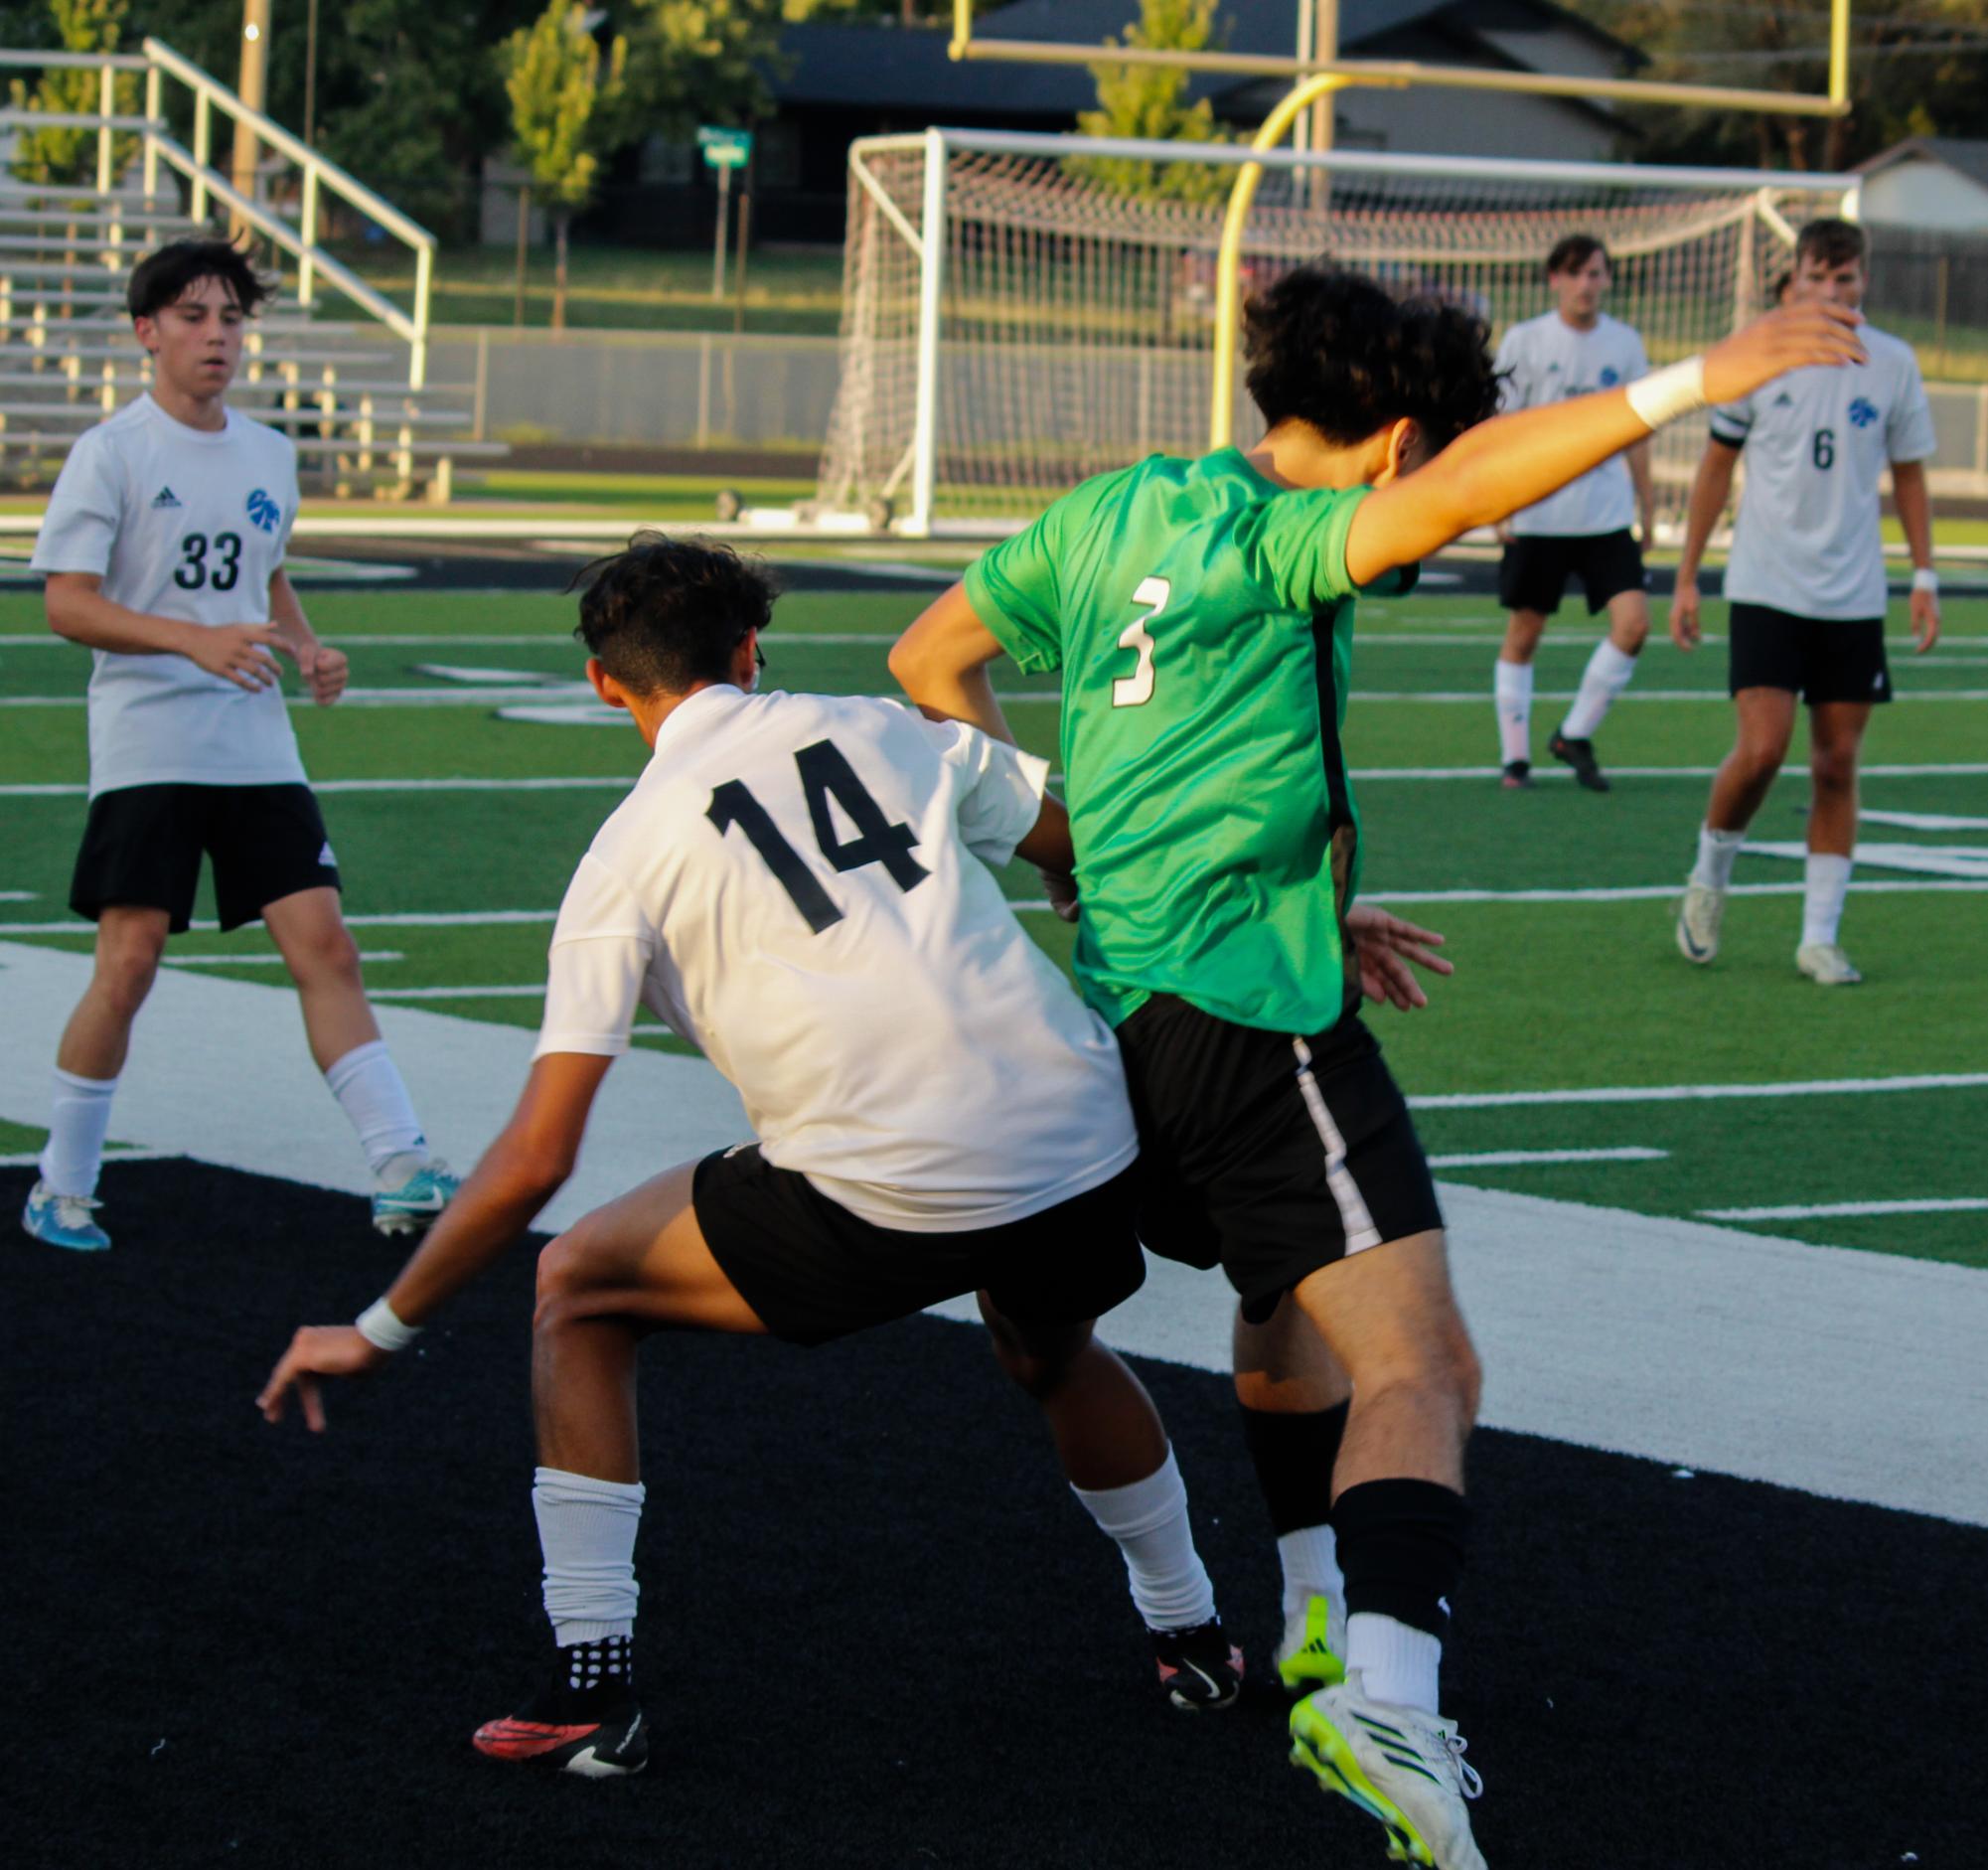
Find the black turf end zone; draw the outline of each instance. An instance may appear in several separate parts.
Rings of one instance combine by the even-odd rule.
[[[0,1173],[7,1228],[0,1341],[10,1459],[1,1536],[11,1668],[1,1851],[25,1866],[758,1866],[1382,1870],[1382,1833],[1289,1767],[1268,1662],[1277,1632],[1276,1563],[1224,1382],[1205,1373],[1142,1363],[1175,1439],[1226,1619],[1249,1650],[1253,1682],[1233,1713],[1189,1718],[1163,1706],[1114,1553],[1067,1495],[1030,1405],[1008,1391],[975,1332],[923,1319],[814,1353],[756,1341],[659,1336],[645,1348],[642,1382],[648,1489],[637,1678],[656,1731],[648,1774],[608,1785],[538,1778],[481,1760],[469,1734],[535,1689],[550,1646],[537,1600],[526,1379],[532,1252],[523,1247],[386,1371],[329,1392],[329,1433],[263,1425],[251,1401],[295,1324],[350,1319],[400,1263],[355,1199],[176,1162],[110,1167],[102,1190],[114,1252],[86,1257],[40,1247],[12,1227],[31,1173]],[[1476,1828],[1492,1870],[1885,1870],[1904,1863],[1983,1870],[1980,1596],[1988,1532],[1487,1431],[1471,1452],[1478,1523],[1445,1688],[1488,1785]]]

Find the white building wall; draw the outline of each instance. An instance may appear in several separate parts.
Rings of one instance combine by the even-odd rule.
[[[1915,157],[1864,179],[1861,194],[1861,219],[1870,224],[1980,234],[1988,231],[1988,190],[1944,163]]]

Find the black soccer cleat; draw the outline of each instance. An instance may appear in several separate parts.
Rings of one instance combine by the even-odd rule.
[[[1214,1711],[1232,1706],[1241,1691],[1245,1665],[1243,1651],[1227,1637],[1218,1617],[1202,1625],[1178,1631],[1147,1631],[1153,1643],[1158,1676],[1172,1706],[1190,1712]]]
[[[1595,792],[1606,793],[1611,790],[1610,783],[1601,769],[1595,755],[1592,740],[1585,738],[1570,738],[1556,731],[1549,743],[1549,751],[1553,756],[1571,767],[1579,785]]]
[[[1507,762],[1502,769],[1501,784],[1504,789],[1532,789],[1534,785],[1529,761],[1521,759]]]

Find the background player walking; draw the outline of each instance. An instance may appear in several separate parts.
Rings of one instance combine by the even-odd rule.
[[[1913,564],[1910,607],[1918,654],[1937,641],[1939,615],[1925,460],[1936,446],[1931,413],[1912,347],[1865,323],[1866,361],[1850,370],[1801,370],[1712,413],[1707,445],[1694,481],[1670,623],[1673,640],[1689,651],[1701,640],[1699,567],[1744,449],[1748,472],[1723,586],[1729,605],[1730,690],[1738,715],[1736,741],[1716,775],[1675,930],[1685,959],[1707,965],[1718,953],[1726,894],[1746,829],[1764,803],[1790,744],[1798,698],[1809,707],[1811,783],[1803,918],[1794,964],[1819,985],[1850,985],[1862,978],[1837,939],[1852,868],[1858,814],[1858,759],[1873,706],[1893,700],[1884,637],[1888,592],[1880,519],[1880,478],[1890,463],[1895,501]],[[1857,310],[1867,284],[1866,237],[1855,225],[1834,219],[1811,222],[1798,234],[1791,295]]]
[[[1571,577],[1580,578],[1591,616],[1606,611],[1608,631],[1589,659],[1575,700],[1548,748],[1590,790],[1609,790],[1591,743],[1608,708],[1630,682],[1649,627],[1642,552],[1653,544],[1654,502],[1648,440],[1633,445],[1507,522],[1497,592],[1509,615],[1506,635],[1493,673],[1504,786],[1519,790],[1530,786],[1530,717],[1537,644]],[[1638,333],[1601,310],[1611,280],[1610,258],[1600,239],[1577,233],[1559,240],[1545,267],[1557,308],[1508,329],[1494,360],[1501,379],[1500,407],[1511,412],[1627,384],[1647,374],[1648,362]],[[1641,547],[1629,527],[1632,516],[1640,520]]]
[[[456,1184],[429,1147],[365,996],[357,949],[340,915],[336,858],[301,763],[272,649],[290,658],[318,704],[335,702],[348,681],[345,654],[318,642],[282,566],[299,500],[294,444],[225,405],[247,320],[269,291],[239,250],[224,240],[187,240],[161,247],[133,268],[127,298],[138,341],[153,358],[153,390],[78,438],[60,473],[34,554],[52,629],[94,652],[87,703],[90,804],[70,906],[97,923],[94,974],[59,1044],[48,1148],[23,1217],[28,1233],[53,1245],[90,1251],[111,1244],[93,1213],[103,1146],[132,1023],[152,985],[169,935],[189,928],[203,855],[211,861],[222,928],[263,920],[299,990],[310,1050],[358,1135],[376,1181],[373,1221],[383,1233],[420,1229],[439,1212]]]

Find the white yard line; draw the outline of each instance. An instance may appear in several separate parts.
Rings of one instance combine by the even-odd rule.
[[[490,793],[548,791],[628,790],[636,775],[617,775],[496,778],[492,777],[396,778],[312,780],[312,790],[319,795],[414,792]],[[87,785],[78,782],[0,785],[0,798],[63,798],[87,796]]]
[[[25,890],[0,890],[0,901],[15,902],[25,902],[37,899],[37,892]]]
[[[1668,1159],[1669,1151],[1635,1145],[1615,1148],[1515,1150],[1502,1150],[1430,1156],[1427,1160],[1431,1169],[1463,1169],[1618,1162],[1648,1162]]]
[[[1397,781],[1462,781],[1483,784],[1496,781],[1500,769],[1491,765],[1424,767],[1352,768],[1349,777],[1357,783]],[[1945,762],[1924,764],[1877,763],[1859,766],[1862,778],[1967,777],[1988,775],[1988,762]],[[1715,765],[1611,766],[1606,769],[1612,778],[1681,779],[1707,779],[1718,770]],[[1573,780],[1571,769],[1541,766],[1534,768],[1533,779]]]
[[[1501,891],[1473,889],[1419,891],[1362,891],[1362,900],[1392,904],[1601,903],[1658,900],[1680,896],[1683,886],[1682,879],[1675,883],[1635,886],[1601,886],[1589,888],[1544,888]],[[1979,892],[1988,889],[1988,879],[1956,878],[1943,874],[1920,881],[1898,879],[1861,879],[1851,881],[1847,888],[1858,893]],[[1733,897],[1797,895],[1804,892],[1802,882],[1734,884],[1727,893]]]
[[[1420,1095],[1407,1099],[1412,1108],[1426,1110],[1491,1109],[1542,1106],[1685,1102],[1707,1100],[1772,1100],[1808,1096],[1910,1093],[1988,1087],[1988,1072],[1915,1074],[1890,1077],[1742,1083],[1624,1087]]]
[[[489,986],[440,986],[397,988],[368,988],[368,995],[371,1000],[407,1001],[427,1001],[543,998],[546,990],[542,984],[531,985],[510,984]]]
[[[286,964],[281,954],[252,953],[236,955],[166,955],[164,965],[174,967],[278,967]],[[357,958],[363,964],[383,964],[403,961],[406,955],[399,951],[362,951]],[[376,998],[381,990],[369,989]]]
[[[1965,1197],[1881,1200],[1799,1205],[1774,1205],[1698,1210],[1703,1218],[1736,1221],[1759,1221],[1938,1213],[1988,1210],[1988,1197]]]
[[[139,1149],[122,1149],[112,1145],[107,1148],[102,1159],[106,1167],[122,1162],[147,1162],[180,1160],[182,1153],[178,1151]],[[0,1169],[39,1168],[40,1152],[0,1154]]]

